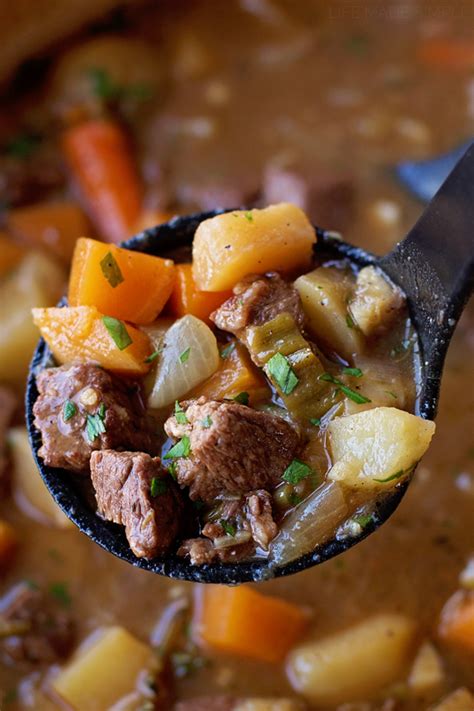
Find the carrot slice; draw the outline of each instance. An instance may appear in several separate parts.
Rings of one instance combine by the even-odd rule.
[[[150,366],[145,361],[152,351],[149,339],[143,332],[114,318],[104,316],[95,307],[85,306],[78,307],[50,308],[36,308],[32,310],[34,323],[39,327],[41,334],[49,346],[56,360],[60,364],[76,361],[85,362],[94,362],[111,371],[131,376],[141,376],[147,373]]]
[[[108,119],[94,119],[71,127],[64,133],[62,141],[63,150],[73,175],[77,182],[90,212],[102,235],[107,241],[118,242],[129,236],[137,222],[141,211],[143,192],[127,138],[124,131],[119,125]]]
[[[223,303],[232,295],[232,291],[208,292],[199,290],[196,285],[193,276],[191,264],[181,264],[176,266],[176,280],[169,304],[171,312],[174,316],[179,317],[189,314],[193,315],[209,323],[209,315]]]
[[[199,639],[213,648],[226,652],[233,653],[266,662],[280,662],[304,632],[308,621],[308,614],[299,607],[282,599],[261,594],[248,586],[232,587],[209,585],[198,590],[198,603],[196,607],[195,630]]]
[[[111,316],[138,324],[148,324],[155,320],[169,298],[172,291],[175,278],[175,267],[173,261],[121,248],[86,238],[80,238],[76,244],[70,277],[68,298],[70,306],[94,306],[101,312]]]
[[[17,266],[24,255],[25,251],[22,247],[14,242],[9,235],[3,232],[0,232],[0,277],[5,275]]]
[[[417,56],[419,61],[424,64],[431,67],[452,70],[469,70],[474,68],[474,44],[470,41],[460,39],[436,38],[424,40],[418,49]]]
[[[443,610],[439,630],[440,637],[448,643],[474,655],[474,593],[465,593],[461,592],[456,594],[448,600]]]
[[[69,265],[77,238],[89,231],[89,224],[83,212],[78,205],[71,201],[41,202],[31,206],[13,209],[8,213],[7,224],[8,228],[17,238],[31,247],[44,248]]]

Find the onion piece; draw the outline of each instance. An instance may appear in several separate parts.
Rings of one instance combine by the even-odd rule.
[[[218,537],[214,539],[214,547],[217,549],[223,549],[243,544],[248,542],[252,539],[251,532],[242,530],[237,532],[235,536],[231,536],[227,535]]]
[[[324,483],[288,515],[283,521],[278,535],[271,544],[269,562],[273,567],[280,567],[313,550],[318,545],[327,541],[348,514],[348,505],[344,497],[342,487],[331,483]]]

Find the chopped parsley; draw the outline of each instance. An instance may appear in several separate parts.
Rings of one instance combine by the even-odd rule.
[[[150,489],[150,493],[153,498],[155,498],[166,493],[168,489],[168,485],[166,480],[162,478],[157,477],[153,477],[151,481]]]
[[[89,69],[88,75],[94,95],[101,100],[108,101],[116,99],[120,96],[121,90],[119,86],[115,84],[106,70],[102,68],[97,67]]]
[[[223,359],[227,359],[235,349],[236,343],[235,345],[235,341],[231,341],[220,353],[220,357]]]
[[[75,403],[71,400],[67,400],[64,404],[62,413],[63,421],[66,422],[76,415],[77,411],[77,407]]]
[[[6,145],[3,152],[8,156],[24,160],[30,158],[36,150],[41,142],[41,137],[36,134],[24,132],[26,133],[19,134],[12,138]]]
[[[212,419],[208,414],[201,422],[202,427],[205,429],[207,429],[211,427],[212,425]]]
[[[302,480],[312,475],[314,471],[308,465],[298,459],[294,459],[286,469],[283,474],[282,477],[283,480],[291,484],[297,484]]]
[[[352,520],[356,523],[360,525],[362,529],[366,528],[369,524],[373,522],[373,515],[371,514],[359,514],[361,515],[354,516]]]
[[[57,582],[51,584],[49,588],[49,592],[59,603],[65,607],[70,607],[72,600],[66,583],[62,582]]]
[[[276,384],[284,395],[290,395],[298,384],[299,380],[292,368],[286,356],[285,356],[280,353],[276,353],[266,364],[266,369],[270,377]]]
[[[176,481],[177,477],[176,468],[176,463],[174,460],[169,466],[167,469],[168,472],[172,478]]]
[[[321,418],[311,418],[310,421],[311,424],[315,426],[320,426],[321,424]]]
[[[182,364],[186,363],[189,359],[190,351],[191,351],[191,347],[188,347],[180,354],[179,359]]]
[[[102,402],[99,407],[98,412],[99,416],[102,420],[105,418],[106,408],[105,403]]]
[[[219,522],[224,531],[226,535],[230,536],[235,537],[237,531],[234,525],[228,521],[222,518]]]
[[[176,443],[167,453],[164,457],[164,459],[175,459],[188,457],[191,451],[190,440],[188,436],[183,436],[183,438]]]
[[[103,316],[102,320],[109,334],[120,351],[124,350],[133,343],[124,323],[120,320],[109,316]]]
[[[176,420],[179,424],[183,425],[188,424],[188,420],[184,411],[181,407],[178,401],[175,401],[175,408],[174,412]]]
[[[363,373],[361,369],[356,367],[352,368],[353,367],[344,367],[342,372],[345,374],[358,378],[362,377]]]
[[[350,314],[347,314],[346,317],[346,324],[348,328],[352,329],[356,326],[355,325],[354,321]]]
[[[398,398],[397,394],[392,391],[386,390],[384,392],[392,397],[392,398],[397,399],[399,399]]]
[[[146,363],[148,364],[153,362],[161,354],[162,350],[163,349],[157,349],[146,358],[144,359],[144,363]]]
[[[402,469],[387,477],[382,479],[377,479],[375,478],[372,480],[378,483],[388,483],[388,482],[400,479],[404,474],[405,470]]]
[[[233,398],[232,399],[236,402],[243,405],[248,406],[249,402],[249,393],[244,391],[240,393]]]
[[[112,288],[115,288],[124,281],[123,275],[117,262],[112,253],[109,251],[100,262],[100,266],[103,274],[106,279]]]
[[[245,217],[248,222],[253,222],[253,215],[251,211],[246,211],[244,214]]]
[[[99,408],[96,414],[93,415],[87,414],[86,431],[87,437],[90,443],[93,443],[96,438],[101,434],[106,433],[106,428],[104,420],[106,411],[105,405],[106,404],[102,403]]]
[[[333,376],[329,373],[325,373],[318,377],[321,380],[332,383],[338,386],[338,389],[342,391],[346,396],[357,404],[362,404],[369,403],[372,401],[370,399],[357,392],[345,385],[338,379]]]

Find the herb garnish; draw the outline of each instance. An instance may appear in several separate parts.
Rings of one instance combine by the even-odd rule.
[[[188,424],[188,420],[184,411],[181,407],[178,401],[176,399],[175,404],[175,410],[174,412],[176,420],[179,424],[183,425]]]
[[[150,493],[153,498],[155,498],[166,493],[168,489],[168,485],[166,480],[162,478],[158,477],[153,477],[151,481],[150,489]]]
[[[402,469],[383,479],[375,479],[375,478],[372,480],[378,483],[385,483],[399,479],[404,475],[405,471],[405,470]]]
[[[163,349],[158,349],[156,350],[146,358],[144,359],[144,363],[151,363],[161,354],[162,350]]]
[[[228,521],[224,520],[226,519],[221,519],[219,522],[224,531],[226,535],[230,536],[235,537],[236,533],[236,529],[234,525]]]
[[[188,347],[180,354],[179,359],[182,364],[186,363],[188,361],[191,349],[191,347]]]
[[[235,350],[235,345],[236,347],[235,341],[231,341],[220,353],[220,357],[223,359],[227,359],[231,353]]]
[[[325,373],[318,377],[321,380],[332,383],[338,386],[338,389],[342,391],[346,396],[357,404],[362,404],[369,403],[372,401],[370,399],[355,391],[347,386],[338,379],[333,376],[329,373]]]
[[[392,398],[397,399],[399,399],[398,398],[397,394],[392,391],[386,390],[384,392],[392,397]]]
[[[30,157],[38,147],[41,141],[41,137],[36,134],[24,132],[26,133],[15,135],[6,145],[4,149],[5,154],[11,157],[21,159],[26,159]]]
[[[352,519],[354,522],[360,525],[362,529],[366,528],[369,524],[373,522],[373,515],[371,514],[359,514],[361,515],[354,516]]]
[[[275,381],[276,384],[282,392],[283,394],[287,395],[291,394],[297,385],[299,380],[292,368],[286,356],[285,356],[280,353],[277,353],[270,358],[265,367],[271,379]]]
[[[92,415],[88,414],[87,416],[86,431],[87,437],[90,443],[93,443],[96,438],[101,434],[106,433],[106,428],[104,420],[106,411],[105,404],[102,402],[96,414]]]
[[[105,102],[110,102],[131,99],[138,101],[144,101],[150,99],[153,93],[151,87],[142,83],[126,86],[122,86],[113,81],[110,75],[104,68],[97,67],[89,69],[88,74],[91,84],[93,92],[97,98]]]
[[[72,601],[70,594],[67,588],[67,584],[63,582],[57,582],[51,584],[49,588],[49,593],[60,603],[65,607],[69,607]]]
[[[63,406],[62,416],[64,422],[66,422],[76,415],[77,411],[77,407],[75,403],[70,400],[66,400]]]
[[[291,484],[296,484],[302,480],[312,475],[314,471],[308,465],[298,459],[294,459],[290,464],[285,470],[282,476],[283,480]]]
[[[350,314],[347,314],[346,317],[346,324],[348,328],[352,329],[356,326],[355,325],[354,321]]]
[[[310,423],[315,426],[320,426],[321,424],[321,418],[310,418]]]
[[[243,405],[248,406],[249,402],[249,393],[244,391],[240,393],[233,398],[232,399],[236,402]]]
[[[124,350],[133,343],[124,323],[120,320],[109,316],[103,316],[102,320],[109,334],[112,338],[119,350]]]
[[[191,451],[190,440],[188,436],[183,436],[183,438],[176,443],[167,453],[163,458],[166,459],[176,459],[184,457],[188,457]]]
[[[205,429],[207,429],[211,427],[212,425],[212,419],[208,414],[201,422],[202,427]]]
[[[345,374],[358,378],[362,377],[363,373],[361,369],[356,367],[352,368],[353,367],[344,367],[342,371]]]
[[[118,285],[124,281],[123,275],[117,262],[112,253],[109,251],[100,262],[101,269],[104,276],[112,288],[116,288]]]
[[[168,472],[172,478],[176,481],[177,477],[176,468],[176,463],[174,460],[169,466],[167,469]]]
[[[253,222],[253,216],[251,211],[246,211],[244,214],[245,218],[250,222]]]

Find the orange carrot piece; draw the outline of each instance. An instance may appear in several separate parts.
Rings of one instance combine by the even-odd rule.
[[[204,396],[212,400],[225,398],[230,399],[244,392],[248,393],[251,405],[271,395],[269,387],[264,377],[251,360],[245,347],[236,341],[232,341],[228,344],[221,347],[221,361],[219,369],[207,380],[191,392],[190,397],[197,397]]]
[[[474,654],[474,593],[456,593],[447,603],[443,609],[439,631],[440,637],[448,643],[465,651]]]
[[[18,537],[15,530],[11,524],[4,520],[0,520],[0,569],[2,569],[10,564],[18,546]]]
[[[13,209],[8,213],[7,225],[12,234],[29,246],[39,248],[44,248],[69,265],[77,238],[90,231],[89,223],[85,215],[78,205],[72,201],[63,201],[39,203],[31,206]]]
[[[24,255],[25,251],[21,246],[14,242],[8,234],[4,232],[0,232],[0,277],[2,277],[17,266]]]
[[[104,239],[110,242],[120,242],[132,233],[140,214],[143,194],[142,188],[126,135],[119,125],[108,119],[94,119],[71,127],[64,133],[62,142],[63,150],[73,175],[77,182],[88,208]]]
[[[187,314],[191,314],[209,323],[209,315],[223,303],[232,295],[232,291],[210,292],[199,290],[196,286],[193,276],[191,264],[181,264],[176,266],[176,280],[169,304],[172,315],[179,317],[183,316]]]
[[[38,326],[43,337],[49,346],[57,362],[63,364],[75,361],[86,362],[94,361],[103,367],[114,372],[138,377],[146,374],[150,367],[145,361],[152,351],[151,343],[145,333],[116,319],[111,322],[94,307],[86,306],[77,307],[51,308],[36,308],[32,310],[34,323]],[[110,325],[108,329],[104,320]]]
[[[440,38],[432,38],[424,40],[418,50],[417,57],[420,62],[430,67],[451,70],[470,70],[474,69],[474,44],[470,41],[457,38],[456,39]]]
[[[221,651],[245,656],[257,660],[269,662],[280,662],[304,633],[308,620],[308,614],[299,607],[282,599],[264,595],[247,586],[231,587],[209,585],[199,589],[194,626],[197,637],[210,646]]]
[[[82,238],[77,241],[71,269],[68,298],[70,306],[94,306],[102,313],[137,324],[148,324],[155,320],[168,300],[172,291],[175,279],[175,267],[173,261],[121,248],[87,238]]]

